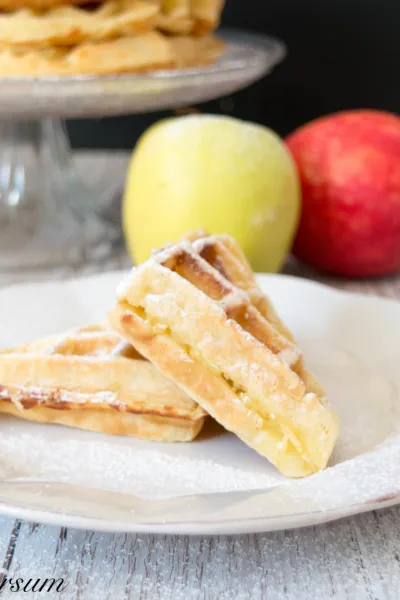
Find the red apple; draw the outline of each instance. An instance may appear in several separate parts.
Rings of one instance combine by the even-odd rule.
[[[286,140],[299,169],[303,195],[302,215],[293,251],[300,260],[332,273],[348,276],[379,276],[400,271],[400,118],[392,114],[369,110],[359,110],[340,113],[318,119],[292,133]]]

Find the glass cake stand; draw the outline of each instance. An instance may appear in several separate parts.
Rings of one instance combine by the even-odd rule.
[[[262,77],[284,58],[285,48],[281,42],[272,38],[235,31],[221,31],[220,36],[226,40],[226,51],[213,66],[176,71],[161,71],[145,74],[93,77],[0,78],[0,271],[56,267],[62,265],[78,265],[84,261],[101,260],[110,255],[121,238],[120,224],[108,216],[102,205],[88,187],[81,182],[75,171],[63,119],[131,114],[184,106],[217,98],[241,89]]]

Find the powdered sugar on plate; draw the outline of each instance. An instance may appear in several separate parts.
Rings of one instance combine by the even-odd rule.
[[[8,423],[3,423],[3,431],[0,440],[0,454],[5,461],[10,463],[21,473],[48,481],[68,482],[105,490],[137,495],[143,498],[158,499],[190,494],[265,489],[275,485],[280,479],[279,474],[252,470],[250,460],[248,466],[235,467],[234,461],[219,461],[217,451],[214,459],[202,453],[201,446],[205,441],[199,443],[198,452],[186,452],[183,446],[171,450],[167,445],[134,440],[129,443],[109,442],[106,436],[81,432],[67,433],[59,428],[51,437],[43,430],[43,426],[36,426],[34,433],[21,433],[21,428],[12,418]]]

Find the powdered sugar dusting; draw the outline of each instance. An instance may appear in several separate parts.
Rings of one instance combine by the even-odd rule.
[[[22,411],[24,408],[24,400],[28,399],[34,403],[40,404],[50,400],[58,403],[77,404],[88,405],[105,404],[116,407],[126,408],[125,403],[119,402],[117,393],[110,391],[102,391],[87,393],[83,393],[72,390],[66,390],[53,388],[43,388],[36,386],[12,386],[0,389],[0,400],[8,400],[16,404]]]
[[[51,435],[39,435],[35,433],[20,433],[27,427],[9,418],[0,438],[0,453],[2,460],[10,463],[18,471],[50,481],[67,482],[105,490],[137,495],[144,498],[165,498],[186,494],[249,490],[262,488],[267,489],[280,481],[280,475],[252,469],[251,464],[239,467],[232,461],[220,460],[217,455],[210,457],[208,451],[204,457],[200,449],[199,454],[185,453],[184,446],[166,445],[133,440],[121,442],[111,439],[107,436],[97,436],[88,433],[52,427]],[[37,433],[46,434],[44,426],[36,425]]]
[[[291,367],[296,364],[296,363],[299,359],[301,355],[300,351],[295,347],[293,346],[294,347],[290,347],[286,348],[278,353],[277,357],[284,361]]]

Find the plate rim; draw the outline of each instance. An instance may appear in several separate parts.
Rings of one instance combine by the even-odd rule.
[[[226,41],[226,49],[237,50],[244,49],[253,56],[232,59],[225,51],[214,64],[182,69],[167,69],[142,73],[123,73],[107,75],[41,76],[6,76],[0,77],[2,105],[0,109],[0,116],[18,118],[23,113],[25,118],[51,117],[64,118],[78,118],[132,114],[177,107],[182,104],[182,93],[188,103],[209,101],[239,90],[269,74],[286,57],[287,49],[283,41],[274,36],[232,28],[220,28],[216,34]],[[21,96],[36,99],[33,105],[21,100]],[[71,106],[71,98],[77,100]]]
[[[204,520],[196,521],[162,523],[164,522],[144,523],[127,522],[120,520],[110,520],[31,508],[25,508],[17,503],[13,504],[0,500],[0,517],[6,517],[38,523],[45,525],[108,533],[120,533],[184,535],[233,535],[259,533],[265,533],[275,531],[289,530],[324,524],[355,515],[391,507],[400,504],[400,492],[390,497],[362,502],[344,507],[321,511],[316,511],[285,516],[275,516],[238,519],[232,518],[216,523]]]
[[[231,59],[227,66],[221,67],[220,60],[208,65],[202,65],[194,67],[188,67],[181,69],[161,69],[145,72],[133,72],[102,75],[36,75],[0,76],[0,84],[5,82],[19,84],[55,85],[61,81],[67,84],[98,83],[126,81],[150,81],[168,78],[175,79],[195,77],[200,75],[219,74],[229,71],[235,72],[243,68],[236,60]],[[227,44],[235,47],[246,46],[249,50],[264,53],[264,62],[267,57],[272,69],[287,56],[287,47],[283,40],[276,36],[238,28],[221,26],[216,32],[215,37],[222,39]],[[257,64],[262,60],[257,58]]]

